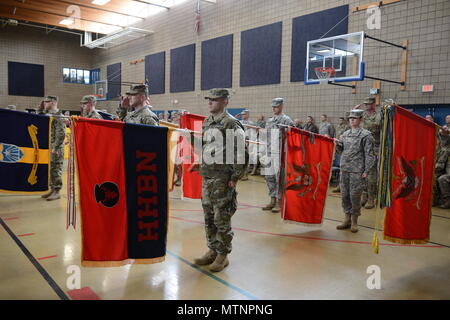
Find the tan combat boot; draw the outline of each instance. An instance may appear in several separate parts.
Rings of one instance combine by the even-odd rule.
[[[341,192],[340,187],[341,186],[337,186],[336,189],[332,190],[332,193],[340,193]]]
[[[226,254],[218,254],[216,258],[209,268],[210,271],[215,272],[219,272],[229,265],[229,262]]]
[[[51,190],[49,192],[41,196],[41,198],[44,198],[45,199],[49,197],[49,196],[55,191]]]
[[[364,207],[366,204],[368,200],[368,196],[367,192],[363,192],[361,198],[361,207]]]
[[[271,211],[274,213],[279,213],[281,210],[281,201],[280,199],[276,199],[276,203],[274,209],[273,207]]]
[[[194,259],[194,263],[197,265],[203,266],[204,265],[208,265],[214,262],[217,256],[217,253],[214,251],[210,249],[207,253],[205,253],[202,257]]]
[[[448,200],[447,198],[441,206],[438,207],[444,209],[449,209],[450,207],[450,198],[448,198]]]
[[[48,198],[47,196],[47,201],[49,201],[56,200],[61,198],[59,191],[60,190],[56,191],[56,189]]]
[[[372,194],[368,194],[368,197],[367,202],[365,206],[366,209],[373,209],[375,206],[374,202],[374,198]]]
[[[267,204],[266,207],[264,207],[261,209],[265,211],[269,211],[271,210],[275,207],[276,203],[276,197],[272,197],[271,200],[270,204]]]
[[[358,232],[358,226],[357,222],[358,220],[358,216],[354,215],[351,215],[351,232],[354,233]]]
[[[349,214],[345,214],[345,219],[343,223],[342,224],[337,226],[336,229],[341,230],[347,229],[351,227],[351,215]]]

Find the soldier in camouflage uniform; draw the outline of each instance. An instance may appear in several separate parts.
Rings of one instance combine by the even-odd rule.
[[[265,153],[265,157],[263,156],[261,161],[263,165],[265,179],[269,190],[269,195],[272,201],[261,210],[270,211],[276,213],[281,211],[281,196],[278,189],[279,183],[279,173],[281,156],[280,152],[281,144],[281,136],[278,124],[285,125],[294,127],[296,125],[290,117],[283,113],[284,103],[283,98],[276,98],[272,100],[272,107],[274,116],[268,120],[266,124],[267,142]],[[277,150],[272,150],[272,140],[271,135],[277,133],[279,134],[279,145],[273,147]]]
[[[327,136],[333,138],[335,137],[335,129],[333,125],[329,122],[328,123],[328,118],[326,114],[322,114],[321,117],[321,122],[319,125],[319,134]]]
[[[203,156],[199,171],[202,178],[202,205],[204,212],[207,243],[209,251],[201,257],[194,260],[197,265],[210,265],[209,270],[215,272],[223,270],[229,263],[227,256],[232,250],[233,232],[231,228],[231,219],[237,208],[237,199],[236,186],[238,181],[243,175],[247,166],[248,153],[245,144],[245,133],[242,124],[235,118],[225,111],[230,94],[227,89],[211,89],[208,96],[204,98],[209,100],[209,108],[211,115],[204,121],[202,129],[203,142],[202,147]],[[226,163],[227,148],[234,148],[234,163]],[[223,154],[218,161],[205,161],[207,155],[212,155]],[[231,130],[235,134],[235,138],[226,139],[227,130]],[[245,146],[244,154],[237,149],[239,144]],[[223,143],[219,145],[215,142],[222,140],[213,134],[222,136]],[[233,147],[231,140],[236,140]]]
[[[120,120],[126,122],[126,123],[143,124],[158,126],[159,124],[159,119],[157,115],[151,111],[151,107],[148,103],[148,93],[146,85],[132,85],[130,91],[126,92],[127,97],[123,99],[117,111]]]
[[[44,100],[44,113],[50,116],[54,116],[51,125],[51,137],[50,146],[51,150],[50,163],[50,184],[51,190],[46,194],[42,195],[42,198],[47,199],[47,201],[55,200],[60,198],[60,191],[62,187],[62,173],[64,157],[64,143],[66,132],[66,126],[61,112],[58,108],[58,98],[55,96],[47,96]]]
[[[360,216],[361,202],[361,196],[363,189],[363,180],[367,178],[371,169],[375,165],[374,151],[373,153],[374,140],[370,132],[360,127],[363,110],[352,110],[349,116],[351,129],[345,132],[336,143],[336,152],[342,153],[340,167],[340,182],[342,194],[342,204],[345,215],[345,220],[343,224],[337,226],[337,230],[341,230],[350,228],[353,233],[358,232],[357,223],[359,214]]]
[[[440,208],[446,209],[450,209],[450,146],[445,146],[447,147],[442,148],[439,158],[437,160],[435,169],[436,177],[436,185],[439,196],[435,195],[437,197],[441,200],[442,204]]]
[[[336,128],[336,138],[339,139],[342,134],[350,128],[348,124],[348,123],[344,117],[340,117],[339,119],[339,123]]]
[[[253,141],[257,141],[257,133],[256,129],[247,127],[245,125],[255,126],[257,125],[253,121],[249,120],[249,110],[246,109],[241,112],[241,116],[242,120],[239,121],[244,125],[246,139]],[[253,144],[252,144],[250,145],[249,146],[249,154],[253,154],[257,152],[257,145]],[[246,171],[244,175],[241,179],[243,181],[247,181],[248,179],[248,174],[251,169],[254,169],[249,166]]]
[[[96,102],[96,97],[92,95],[85,95],[80,102],[80,104],[82,111],[82,115],[87,118],[96,119],[103,119],[103,117],[99,114],[95,108]]]
[[[350,128],[348,124],[348,122],[344,117],[340,117],[339,119],[339,123],[336,128],[336,138],[339,139],[345,131],[349,130]],[[341,189],[339,184],[332,192],[335,193],[340,193]]]
[[[372,168],[367,179],[367,190],[363,194],[362,201],[362,205],[367,209],[371,209],[375,207],[375,203],[377,195],[377,179],[378,173],[377,169],[378,153],[380,142],[381,120],[381,113],[376,111],[376,107],[375,98],[371,97],[367,97],[363,102],[365,110],[363,114],[363,118],[361,123],[361,127],[371,132],[375,142],[374,148],[375,158],[375,164]]]

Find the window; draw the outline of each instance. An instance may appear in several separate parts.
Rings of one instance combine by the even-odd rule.
[[[89,70],[63,67],[63,82],[68,83],[73,83],[89,85],[95,84],[95,82],[100,80],[100,69]]]

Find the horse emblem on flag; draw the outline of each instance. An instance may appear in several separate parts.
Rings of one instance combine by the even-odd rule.
[[[321,164],[319,161],[314,168],[309,164],[305,163],[300,166],[294,163],[290,163],[288,169],[288,176],[292,177],[293,175],[294,178],[287,181],[287,185],[286,190],[298,191],[297,197],[304,197],[307,193],[313,192],[312,198],[315,199],[317,191],[321,181],[320,182],[321,177],[320,173],[321,169]],[[315,168],[316,174],[312,173]],[[318,177],[316,182],[314,176]]]
[[[413,160],[407,161],[402,157],[397,157],[397,163],[398,173],[394,174],[394,178],[397,183],[400,183],[393,193],[394,198],[397,199],[404,198],[405,201],[410,202],[415,202],[414,205],[420,210],[420,200],[421,198],[424,172],[424,165],[425,157],[423,157],[418,160]]]

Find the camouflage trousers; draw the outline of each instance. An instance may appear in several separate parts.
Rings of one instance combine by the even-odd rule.
[[[341,171],[340,178],[340,184],[342,199],[342,205],[345,214],[349,214],[359,216],[361,213],[361,196],[365,185],[364,181],[365,179],[361,177],[363,173],[353,173]]]
[[[62,187],[62,176],[63,166],[64,154],[64,150],[62,149],[63,150],[59,150],[57,154],[55,155],[52,154],[50,158],[50,184],[51,190],[59,191]]]
[[[202,182],[202,205],[204,212],[205,226],[207,245],[210,249],[215,251],[220,254],[229,254],[232,250],[232,241],[234,234],[231,227],[231,218],[234,214],[237,208],[237,194],[235,189],[228,186],[230,179],[229,175],[225,177],[222,176],[218,177],[203,177]]]
[[[371,170],[370,170],[366,181],[365,182],[366,187],[364,191],[375,200],[377,197],[377,187],[378,171],[377,167],[378,159],[378,154],[379,153],[375,152],[375,160],[374,165]],[[377,151],[378,150],[377,148],[379,147],[376,147]]]
[[[278,189],[279,184],[278,183],[278,176],[276,175],[265,175],[265,180],[269,190],[269,195],[271,198],[276,197],[276,198],[281,199],[281,197],[279,194]]]
[[[441,197],[443,201],[445,201],[450,198],[450,174],[444,174],[446,175],[441,175],[437,180]]]

